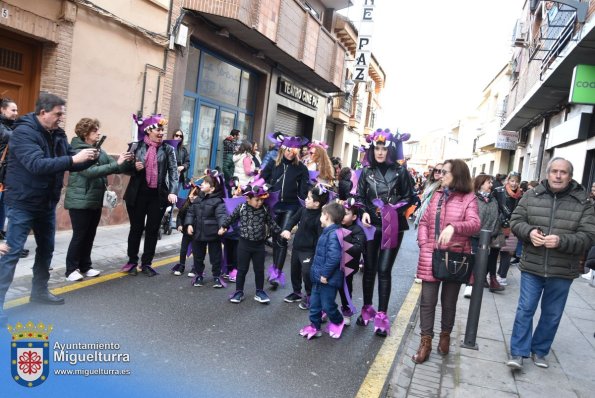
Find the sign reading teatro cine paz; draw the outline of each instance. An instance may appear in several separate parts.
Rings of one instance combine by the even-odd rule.
[[[278,94],[293,100],[301,104],[313,109],[317,109],[319,98],[317,95],[279,76],[278,85]]]
[[[569,102],[579,104],[587,104],[591,105],[595,104],[595,65],[576,65],[573,72],[572,83],[570,90]]]

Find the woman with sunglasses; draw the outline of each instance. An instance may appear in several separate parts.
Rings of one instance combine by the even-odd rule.
[[[184,145],[184,134],[182,130],[178,129],[173,133],[174,140],[179,141],[176,148],[176,156],[177,168],[179,175],[179,179],[178,190],[182,188],[184,184],[186,177],[186,172],[189,168],[190,162],[189,155],[188,151]]]
[[[329,146],[323,142],[312,142],[309,147],[309,159],[306,165],[309,171],[317,171],[318,175],[316,178],[316,182],[328,186],[332,186],[335,178],[333,166],[326,150]]]
[[[442,306],[440,339],[438,346],[438,353],[444,355],[448,354],[450,345],[450,335],[454,326],[457,302],[461,283],[442,281],[434,278],[432,268],[433,251],[437,248],[444,250],[455,250],[454,247],[461,246],[464,253],[471,253],[471,246],[470,237],[479,232],[481,225],[476,197],[473,191],[473,184],[467,164],[461,159],[445,160],[442,166],[442,178],[440,187],[433,196],[428,207],[421,220],[418,230],[418,244],[420,249],[417,274],[422,281],[422,287],[420,303],[420,317],[421,341],[417,352],[411,359],[416,363],[421,364],[427,360],[431,352],[437,303],[440,296]],[[439,230],[435,229],[438,224]]]
[[[271,186],[270,192],[279,192],[279,201],[274,207],[275,221],[283,231],[291,216],[301,207],[300,200],[306,200],[309,186],[309,171],[299,158],[300,149],[307,141],[304,137],[286,136],[279,132],[269,135],[270,140],[277,143],[280,149],[276,161],[268,163],[259,176]],[[268,270],[268,280],[274,290],[280,284],[284,285],[285,279],[283,269],[287,253],[288,241],[275,232],[273,236],[273,263]]]
[[[432,171],[428,176],[425,185],[421,199],[421,205],[416,212],[417,214],[414,223],[415,228],[417,228],[422,217],[426,210],[428,205],[430,202],[433,195],[440,186],[443,175],[442,173],[443,169],[443,163],[439,163],[435,165]]]
[[[357,320],[358,325],[363,326],[374,320],[375,332],[377,336],[386,337],[390,330],[390,323],[387,313],[391,289],[391,272],[402,241],[404,232],[409,227],[403,212],[412,203],[414,194],[412,180],[407,170],[397,160],[402,159],[402,147],[396,148],[401,142],[400,136],[395,136],[388,130],[378,130],[368,137],[370,145],[366,153],[369,166],[364,168],[358,182],[356,200],[363,204],[361,220],[365,227],[375,226],[374,239],[367,241],[364,257],[363,292],[364,305]],[[378,274],[378,313],[374,308],[372,303],[376,274]],[[391,214],[390,220],[380,215]],[[392,230],[384,235],[382,230]]]
[[[143,274],[152,277],[158,273],[151,267],[158,238],[158,233],[164,213],[167,206],[176,204],[179,178],[174,147],[163,142],[164,132],[164,125],[168,122],[160,115],[154,115],[144,119],[134,119],[139,126],[138,131],[139,142],[134,152],[135,160],[129,170],[132,174],[124,196],[130,223],[127,254],[130,260],[121,268],[131,275],[137,275],[138,257],[142,235],[145,231],[143,256],[140,258]]]

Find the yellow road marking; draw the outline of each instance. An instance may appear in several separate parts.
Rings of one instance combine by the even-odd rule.
[[[417,303],[421,290],[421,284],[414,283],[408,293],[395,320],[391,326],[391,334],[387,336],[372,364],[365,379],[361,385],[355,398],[365,398],[380,397],[389,373],[392,369],[392,365],[396,357],[397,352],[409,323],[413,312]]]
[[[74,291],[90,286],[126,276],[127,274],[123,272],[114,272],[109,274],[100,276],[65,286],[50,290],[53,294],[58,295]],[[8,309],[29,303],[29,297],[23,297],[6,302],[4,308]],[[152,268],[157,268],[171,263],[177,260],[180,256],[175,256],[162,259],[157,261],[152,264]]]

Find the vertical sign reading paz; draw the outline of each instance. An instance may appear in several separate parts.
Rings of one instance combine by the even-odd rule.
[[[368,73],[368,69],[371,61],[372,37],[374,22],[374,16],[375,0],[364,0],[361,9],[361,20],[358,35],[356,54],[353,80],[362,82],[366,80]]]

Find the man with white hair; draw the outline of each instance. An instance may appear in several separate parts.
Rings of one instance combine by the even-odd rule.
[[[512,215],[510,224],[513,232],[523,243],[523,255],[520,261],[521,282],[519,299],[511,339],[511,356],[506,365],[513,369],[522,369],[523,358],[531,356],[536,366],[546,369],[549,365],[545,357],[548,355],[560,322],[572,281],[582,273],[580,258],[595,240],[595,214],[587,192],[582,186],[572,179],[574,166],[565,158],[555,157],[548,164],[546,169],[547,179],[542,181],[536,188],[527,192],[521,199]],[[533,317],[541,299],[541,314],[537,327],[533,331]]]

